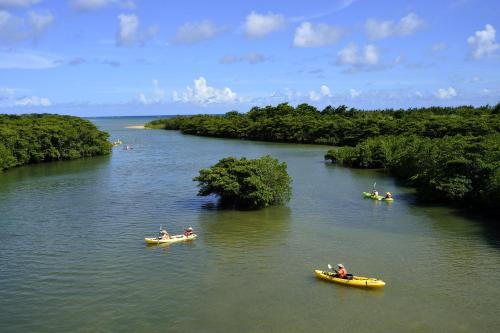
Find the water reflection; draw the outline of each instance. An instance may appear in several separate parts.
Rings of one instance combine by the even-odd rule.
[[[204,238],[206,243],[228,248],[251,247],[273,242],[285,237],[289,230],[291,217],[291,209],[286,206],[276,206],[262,209],[248,211],[223,209],[207,210],[201,211],[198,217],[199,221],[198,225]]]

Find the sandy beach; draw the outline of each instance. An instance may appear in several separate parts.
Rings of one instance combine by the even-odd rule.
[[[124,128],[135,129],[145,129],[145,126],[143,125],[129,125],[131,126],[127,126]]]

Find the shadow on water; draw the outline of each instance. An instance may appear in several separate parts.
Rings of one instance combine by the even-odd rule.
[[[91,172],[100,167],[108,166],[110,162],[110,155],[106,156],[99,156],[74,160],[64,161],[56,161],[48,163],[44,163],[21,166],[0,173],[0,184],[5,185],[13,184],[17,185],[21,182],[27,179],[31,180],[42,179],[48,177],[60,177],[66,175],[75,174],[79,175],[86,172]]]

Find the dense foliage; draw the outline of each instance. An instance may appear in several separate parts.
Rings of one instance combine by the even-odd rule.
[[[449,202],[465,206],[497,208],[500,201],[500,134],[476,137],[458,135],[432,139],[414,135],[370,138],[354,147],[343,147],[330,150],[325,157],[335,162],[348,166],[364,168],[385,168],[393,175],[416,187],[420,196],[428,201]]]
[[[47,114],[11,115],[0,115],[0,171],[24,164],[37,163],[49,161],[74,159],[89,156],[110,154],[112,145],[108,142],[108,134],[99,130],[89,121],[77,117]]]
[[[435,202],[451,202],[461,205],[494,208],[500,197],[499,143],[500,123],[500,104],[475,108],[471,106],[418,108],[405,110],[384,110],[362,111],[344,106],[334,107],[329,106],[321,111],[305,103],[294,107],[287,104],[280,104],[276,106],[254,107],[246,115],[233,111],[221,116],[200,115],[157,120],[149,124],[148,127],[180,130],[186,134],[220,137],[301,143],[315,143],[335,145],[342,147],[330,150],[325,157],[335,162],[354,167],[365,168],[384,168],[397,177],[416,187],[422,198]]]
[[[493,108],[488,106],[476,108],[470,106],[454,107],[437,107],[402,110],[376,110],[368,112],[342,106],[334,108],[329,106],[321,111],[310,105],[304,104],[293,107],[285,103],[276,106],[254,107],[247,113],[229,112],[222,116],[208,115],[182,116],[157,120],[147,124],[148,127],[172,130],[180,130],[185,134],[219,137],[300,143],[315,143],[342,146],[353,146],[369,138],[381,135],[415,135],[433,138],[455,135],[464,135],[481,136],[497,133],[500,129],[500,104]]]
[[[200,170],[199,175],[192,180],[198,181],[200,187],[198,195],[205,196],[213,194],[218,195],[222,203],[244,208],[258,208],[276,204],[281,204],[290,200],[291,194],[291,178],[288,176],[286,163],[282,163],[270,156],[266,156],[256,159],[249,159],[243,158],[239,159],[232,157],[223,158],[219,162],[207,169]]]

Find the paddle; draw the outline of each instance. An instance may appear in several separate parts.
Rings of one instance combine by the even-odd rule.
[[[332,271],[332,269],[335,273],[339,273],[337,271],[333,269],[333,267],[329,264],[327,265],[330,271]]]

